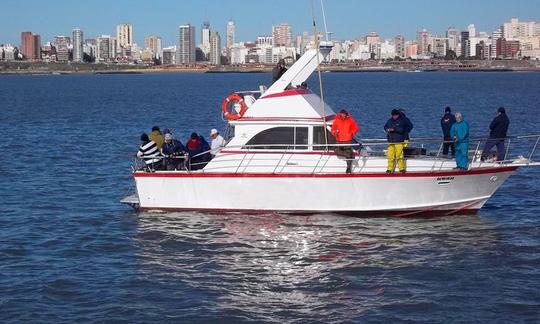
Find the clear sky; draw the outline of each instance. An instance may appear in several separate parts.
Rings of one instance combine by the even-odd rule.
[[[49,1],[36,0],[0,0],[0,43],[9,43],[18,46],[20,42],[20,33],[27,30],[42,35],[42,42],[50,41],[56,35],[71,35],[72,28],[79,27],[83,29],[84,37],[88,38],[103,34],[115,35],[117,23],[127,22],[133,24],[135,41],[142,46],[147,35],[157,35],[162,37],[164,46],[177,43],[178,25],[190,23],[196,26],[197,42],[199,42],[201,24],[205,20],[209,21],[212,29],[217,30],[224,38],[226,21],[234,19],[237,27],[236,40],[254,40],[257,35],[271,34],[271,24],[287,22],[292,26],[294,35],[306,31],[312,32],[311,19],[311,0],[271,0],[265,1],[243,0],[56,0]],[[325,6],[329,32],[334,32],[334,39],[352,39],[376,30],[382,37],[390,38],[399,33],[403,34],[409,39],[415,37],[417,29],[426,28],[434,34],[443,34],[450,25],[464,30],[469,23],[474,23],[479,31],[490,32],[512,17],[517,17],[525,21],[540,21],[540,0],[351,0],[325,0]],[[318,26],[322,27],[320,16],[320,0],[313,0]]]

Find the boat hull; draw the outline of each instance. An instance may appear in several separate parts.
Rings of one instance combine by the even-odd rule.
[[[277,212],[298,214],[327,213],[336,213],[346,215],[384,215],[403,216],[468,214],[478,211],[507,178],[515,171],[518,167],[500,167],[460,172],[439,172],[396,174],[389,175],[380,173],[347,175],[343,174],[264,174],[250,173],[244,174],[220,173],[134,172],[140,210],[187,211],[260,213]]]

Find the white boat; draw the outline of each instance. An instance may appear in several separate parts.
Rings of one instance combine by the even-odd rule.
[[[122,201],[143,210],[265,213],[274,212],[300,214],[325,212],[349,215],[388,215],[405,216],[428,215],[450,215],[477,212],[514,171],[520,167],[538,165],[532,158],[540,139],[538,135],[521,137],[536,143],[527,158],[522,157],[495,162],[481,162],[479,156],[480,143],[471,155],[469,170],[455,171],[455,160],[439,156],[439,152],[407,157],[407,173],[386,174],[387,160],[384,151],[386,145],[383,140],[363,141],[363,149],[356,152],[351,175],[345,173],[346,161],[334,153],[330,134],[323,131],[332,124],[335,113],[321,98],[306,87],[304,83],[333,48],[331,42],[323,42],[318,49],[309,50],[276,82],[267,91],[244,91],[236,93],[224,102],[223,111],[233,132],[225,147],[201,170],[157,171],[135,169],[133,173],[137,194]],[[241,110],[228,112],[230,98],[242,104]]]

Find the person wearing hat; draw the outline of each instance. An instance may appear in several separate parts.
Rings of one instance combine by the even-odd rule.
[[[225,142],[224,138],[220,135],[217,129],[211,129],[209,134],[212,139],[210,145],[211,151],[210,153],[213,159],[221,149],[221,148],[225,146]]]
[[[469,140],[469,125],[465,120],[463,115],[459,112],[455,113],[456,123],[451,127],[450,133],[455,143],[456,155],[455,153],[456,165],[456,169],[463,170],[468,170],[468,162]]]
[[[454,114],[452,114],[450,107],[446,107],[444,115],[442,117],[440,122],[444,140],[442,154],[447,156],[450,150],[452,156],[456,155],[455,154],[455,147],[453,139],[450,133],[451,128],[456,121]]]
[[[144,160],[146,167],[151,171],[155,170],[160,169],[162,165],[161,163],[162,157],[156,143],[150,139],[146,133],[143,133],[140,138],[141,140],[141,144],[137,153],[136,156]]]
[[[164,142],[164,138],[158,126],[154,126],[149,136],[150,140],[154,141],[157,145],[158,149],[162,149],[160,148],[162,147]]]
[[[354,158],[352,146],[353,140],[354,135],[358,133],[359,129],[358,125],[354,119],[350,115],[346,110],[342,109],[338,114],[335,119],[332,125],[331,130],[331,134],[336,138],[336,144],[340,144],[343,146],[338,146],[335,151],[337,155],[345,158],[347,165],[346,173],[348,174],[352,173],[352,166]]]
[[[164,143],[161,150],[162,155],[165,156],[165,168],[168,170],[180,170],[184,165],[184,160],[180,157],[184,155],[186,150],[184,146],[181,142],[174,138],[170,130],[164,130]]]
[[[401,173],[406,173],[404,158],[404,143],[406,139],[407,124],[399,110],[393,109],[391,112],[391,116],[386,123],[383,130],[387,133],[388,148],[387,159],[388,160],[386,173],[393,173],[395,169],[395,162],[397,161],[398,168]]]
[[[272,84],[274,83],[281,78],[281,77],[287,70],[286,66],[285,65],[285,61],[282,59],[280,59],[277,64],[272,70]]]
[[[505,140],[507,136],[507,132],[509,127],[510,121],[507,115],[504,107],[500,107],[497,111],[497,116],[494,118],[489,127],[490,129],[490,133],[489,138],[486,142],[481,157],[482,161],[485,161],[488,156],[491,149],[496,145],[497,151],[497,161],[503,161],[505,158]]]

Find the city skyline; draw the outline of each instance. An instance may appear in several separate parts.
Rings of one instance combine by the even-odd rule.
[[[253,41],[259,36],[272,34],[272,26],[287,22],[292,28],[293,36],[305,31],[312,32],[311,19],[311,1],[305,0],[290,3],[282,0],[277,0],[270,3],[259,3],[255,7],[245,0],[234,1],[238,5],[223,9],[223,1],[209,0],[203,5],[195,1],[183,1],[179,3],[164,0],[156,1],[150,9],[141,1],[132,1],[129,7],[117,2],[111,3],[100,0],[94,1],[93,6],[78,10],[79,4],[65,0],[60,0],[48,4],[30,1],[31,6],[14,1],[8,0],[2,5],[6,12],[10,12],[10,19],[0,20],[0,43],[20,44],[20,32],[29,30],[40,35],[42,42],[51,40],[60,35],[69,36],[76,27],[83,29],[85,38],[95,37],[104,34],[115,35],[117,25],[123,23],[133,24],[133,37],[136,44],[144,44],[144,39],[150,35],[159,35],[163,40],[164,45],[177,43],[178,26],[189,23],[199,30],[204,21],[209,21],[212,30],[227,36],[226,27],[230,18],[236,22],[236,41]],[[523,20],[536,21],[540,15],[540,7],[531,0],[526,0],[515,3],[497,0],[493,1],[482,1],[482,4],[458,0],[451,3],[441,3],[433,4],[423,0],[397,1],[390,3],[373,3],[365,1],[341,0],[325,4],[329,31],[334,33],[334,39],[344,40],[365,36],[368,32],[375,31],[383,38],[391,38],[398,34],[404,35],[408,39],[415,38],[418,31],[425,27],[434,34],[444,34],[448,27],[454,26],[459,30],[464,30],[469,24],[474,23],[478,30],[490,31],[498,27],[502,21],[518,16]],[[319,1],[314,0],[318,29],[322,30],[322,20],[320,14]],[[197,44],[201,43],[199,31],[196,35]],[[75,15],[74,12],[85,12],[85,15]]]

